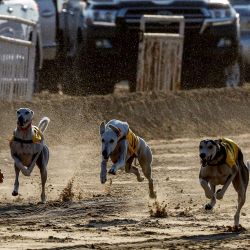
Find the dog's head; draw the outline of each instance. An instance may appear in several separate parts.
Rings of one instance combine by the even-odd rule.
[[[16,111],[17,119],[17,126],[22,129],[24,129],[28,127],[32,122],[33,117],[34,113],[31,109],[27,108],[21,108]]]
[[[100,134],[102,142],[102,157],[103,155],[104,159],[108,159],[109,157],[115,149],[117,145],[120,133],[120,130],[116,127],[112,125],[105,126],[105,122],[102,122],[100,126]]]
[[[219,146],[217,142],[213,140],[207,139],[201,141],[199,147],[199,155],[201,159],[202,162],[205,163],[209,162],[209,161],[213,160],[218,150]]]

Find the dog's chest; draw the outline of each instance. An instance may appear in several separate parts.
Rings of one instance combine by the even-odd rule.
[[[205,179],[215,185],[224,185],[228,178],[232,173],[232,169],[228,166],[225,164],[217,166],[211,166],[201,167],[200,176],[201,178]]]
[[[32,160],[34,155],[37,153],[41,152],[42,146],[42,144],[38,143],[31,143],[27,144],[18,142],[13,141],[15,142],[12,142],[12,146],[14,150],[15,153],[25,166],[29,165],[30,164]]]

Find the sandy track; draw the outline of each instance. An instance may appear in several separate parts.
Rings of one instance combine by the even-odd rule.
[[[122,248],[126,249],[165,248],[175,249],[190,248],[222,248],[227,249],[248,248],[250,235],[248,231],[238,234],[226,232],[226,226],[232,225],[236,202],[236,195],[231,186],[223,201],[219,202],[214,211],[209,213],[203,211],[203,206],[206,201],[198,182],[198,177],[199,164],[196,151],[198,139],[180,139],[170,141],[160,140],[150,141],[154,154],[154,174],[159,200],[167,204],[168,218],[159,219],[150,217],[149,212],[149,207],[153,203],[148,199],[147,182],[138,183],[133,175],[129,175],[122,172],[112,178],[112,184],[100,185],[98,177],[98,152],[95,147],[88,147],[81,145],[75,148],[74,153],[78,162],[70,163],[67,153],[71,151],[70,147],[55,146],[51,148],[52,154],[48,185],[48,201],[47,205],[37,204],[39,197],[39,178],[38,171],[30,178],[21,177],[21,197],[12,199],[10,195],[13,172],[10,165],[3,168],[7,179],[4,185],[9,187],[2,190],[2,197],[0,207],[0,236],[1,248],[12,249],[40,249],[52,248],[81,249],[85,248],[113,249]],[[73,203],[64,203],[57,201],[61,191],[72,177],[75,177],[73,192],[77,195],[81,193],[80,201],[77,197]],[[249,135],[245,135],[234,138],[240,143],[247,157],[250,158]],[[250,215],[247,213],[250,208],[248,201],[242,211],[242,224],[249,230]],[[2,152],[1,160],[6,159],[9,152]],[[91,161],[85,161],[91,154],[95,160]],[[64,155],[63,159],[58,163],[58,155]]]
[[[40,175],[36,168],[30,178],[21,176],[20,195],[14,199],[11,194],[14,177],[13,164],[10,157],[6,139],[14,126],[14,109],[21,105],[17,103],[7,109],[11,111],[6,114],[7,104],[0,103],[4,120],[1,125],[2,138],[0,156],[1,168],[5,175],[4,183],[0,187],[1,192],[0,205],[0,235],[1,249],[82,249],[86,248],[109,249],[145,249],[149,248],[160,249],[205,249],[209,248],[230,249],[250,249],[250,215],[249,190],[248,199],[242,210],[241,223],[247,230],[239,234],[227,232],[227,226],[233,225],[233,215],[235,211],[237,197],[235,191],[230,187],[223,200],[219,202],[213,212],[205,212],[203,208],[206,200],[198,181],[199,161],[197,154],[197,146],[201,136],[229,135],[238,142],[242,149],[246,159],[250,159],[250,142],[249,116],[250,89],[241,89],[233,91],[227,90],[181,92],[174,95],[141,95],[77,98],[54,96],[42,96],[27,104],[34,109],[38,117],[44,114],[48,115],[52,121],[46,133],[51,152],[51,158],[49,166],[49,178],[47,184],[48,204],[38,204],[40,193]],[[151,218],[149,211],[153,203],[148,197],[147,180],[139,184],[134,176],[121,172],[105,185],[99,183],[99,150],[98,125],[101,120],[113,117],[124,118],[126,114],[133,128],[147,139],[153,150],[154,159],[153,170],[159,202],[167,204],[167,218]],[[59,195],[73,177],[74,202],[70,203],[59,201]]]

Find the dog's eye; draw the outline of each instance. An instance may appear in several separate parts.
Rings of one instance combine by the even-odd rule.
[[[208,145],[208,149],[212,149],[213,147],[211,144],[209,147]]]
[[[199,149],[202,149],[204,147],[200,146],[199,145]]]
[[[106,140],[102,139],[102,143],[106,142],[104,141]]]
[[[25,114],[28,115],[29,113],[29,111],[26,111]]]
[[[111,144],[115,142],[114,141],[112,138],[110,141]]]
[[[20,113],[20,111],[17,111],[18,116]]]

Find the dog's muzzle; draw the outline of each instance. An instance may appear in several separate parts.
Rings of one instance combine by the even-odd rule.
[[[204,160],[206,156],[206,154],[204,153],[200,153],[200,155],[199,155],[202,160]]]
[[[23,125],[24,127],[25,122],[25,118],[24,120],[23,116],[19,116],[18,119],[17,124],[18,122],[18,125],[22,127]]]
[[[19,116],[17,121],[17,125],[22,128],[27,127],[29,123],[29,121],[25,120],[23,116]]]
[[[207,166],[207,160],[204,158],[206,158],[206,154],[204,153],[202,153],[199,155],[201,160],[201,164],[203,167]]]
[[[105,160],[107,160],[109,156],[108,155],[107,151],[105,150],[102,151],[102,156],[103,156]]]

